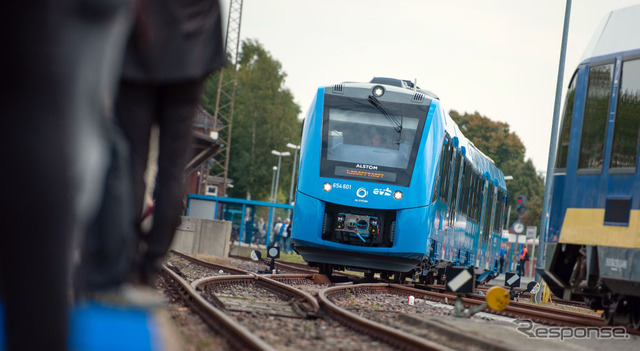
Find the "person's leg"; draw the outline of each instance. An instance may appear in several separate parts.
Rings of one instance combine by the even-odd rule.
[[[152,228],[144,238],[147,248],[142,269],[143,280],[150,281],[159,268],[161,260],[168,251],[176,229],[180,222],[180,216],[184,191],[184,170],[190,157],[193,122],[200,99],[202,82],[191,82],[193,83],[175,84],[161,87],[157,116],[160,132],[159,141],[158,172],[156,188],[156,203]]]
[[[130,150],[131,173],[133,189],[133,209],[136,221],[139,221],[143,210],[145,187],[144,176],[147,166],[151,128],[155,121],[158,108],[157,104],[158,98],[156,89],[153,85],[128,81],[121,81],[115,108],[117,120],[128,143]]]
[[[140,211],[133,209],[133,193],[131,169],[128,144],[120,130],[115,125],[110,138],[111,142],[110,162],[105,184],[103,188],[104,197],[97,216],[89,226],[82,245],[80,262],[77,266],[74,285],[77,294],[76,298],[91,298],[92,293],[109,291],[119,287],[125,282],[131,270],[136,252],[137,236],[135,225]]]

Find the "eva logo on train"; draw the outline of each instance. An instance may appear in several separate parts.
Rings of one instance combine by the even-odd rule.
[[[375,195],[386,196],[391,196],[392,194],[391,190],[389,188],[383,189],[379,189],[377,188],[373,190],[373,194]]]

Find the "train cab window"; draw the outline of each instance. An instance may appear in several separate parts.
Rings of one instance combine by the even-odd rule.
[[[409,186],[429,105],[408,104],[389,101],[382,101],[384,113],[365,99],[326,94],[323,114],[322,151],[320,174],[323,177],[351,179],[374,182],[384,182],[405,186]]]
[[[638,149],[640,125],[640,59],[622,62],[622,76],[616,111],[612,150],[610,167],[614,169],[635,171],[638,154]]]
[[[581,143],[578,164],[578,169],[596,169],[601,170],[603,165],[606,130],[608,112],[612,86],[614,64],[606,64],[590,67],[589,72],[588,87],[584,113]]]
[[[570,141],[570,134],[572,118],[574,107],[576,85],[577,75],[577,71],[575,72],[569,85],[565,101],[563,114],[562,117],[562,122],[558,144],[555,169],[566,169],[567,165],[569,145]]]

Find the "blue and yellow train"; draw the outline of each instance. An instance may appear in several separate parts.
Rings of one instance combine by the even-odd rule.
[[[375,273],[400,280],[409,275],[419,275],[424,282],[438,278],[438,269],[449,263],[493,270],[498,260],[507,193],[503,173],[465,137],[444,109],[438,97],[429,91],[420,89],[410,81],[387,78],[375,78],[369,83],[346,83],[319,88],[304,123],[302,136],[301,157],[293,223],[292,246],[310,265],[319,266],[321,273],[330,274],[335,270],[349,269],[363,272],[371,278]]]
[[[553,178],[552,204],[550,210],[548,240],[543,277],[555,295],[575,299],[583,298],[593,310],[604,310],[604,316],[609,324],[628,324],[640,330],[640,173],[638,169],[638,155],[640,135],[640,20],[640,6],[633,6],[611,12],[596,32],[571,80],[566,95]]]

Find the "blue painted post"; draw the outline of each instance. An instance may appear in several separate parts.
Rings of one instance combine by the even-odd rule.
[[[273,209],[273,207],[271,207],[269,211],[269,216],[267,225],[268,227],[265,243],[265,247],[268,247],[270,239],[272,227]]]
[[[238,247],[242,247],[241,246],[244,236],[245,218],[246,208],[246,204],[243,204],[242,207],[241,218],[241,222],[239,230],[240,231],[239,236],[239,240]]]

